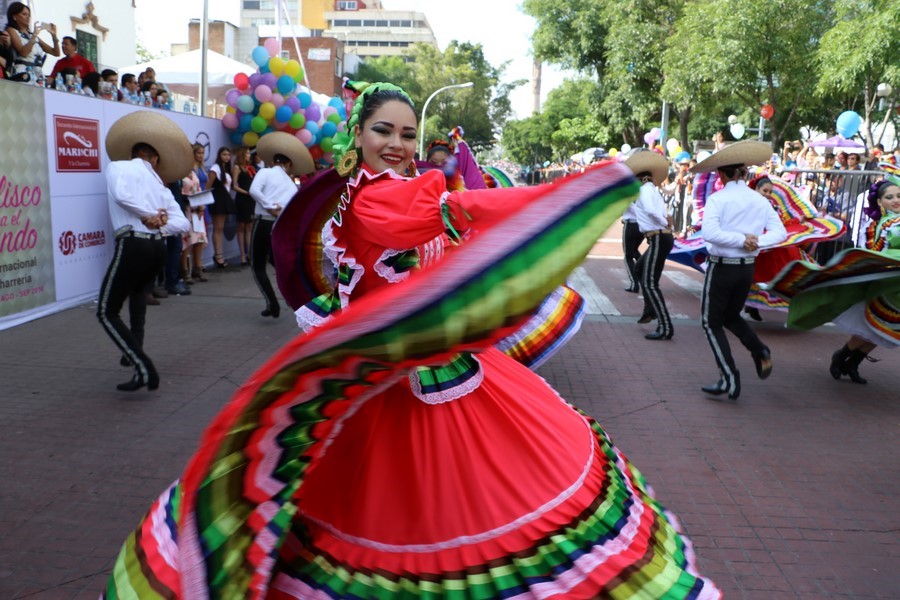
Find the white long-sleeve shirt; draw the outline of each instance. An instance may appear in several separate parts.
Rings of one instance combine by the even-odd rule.
[[[106,170],[108,201],[113,232],[128,227],[137,232],[169,235],[188,232],[191,225],[184,216],[181,208],[176,202],[171,192],[165,185],[149,163],[140,158],[110,162]],[[141,222],[141,218],[157,216],[160,209],[166,209],[168,220],[167,224],[158,230],[151,230]]]
[[[763,196],[751,189],[742,181],[733,181],[727,183],[723,189],[711,195],[706,202],[702,227],[702,233],[709,255],[723,257],[749,257],[758,255],[759,250],[749,251],[743,248],[747,234],[757,235],[759,248],[774,246],[787,238],[787,233],[777,213]]]
[[[648,181],[640,186],[638,199],[633,203],[635,217],[639,228],[642,233],[664,229],[668,229],[668,222],[665,201],[655,185]]]
[[[256,174],[249,190],[249,194],[256,201],[255,214],[267,217],[273,217],[269,211],[278,208],[283,209],[297,192],[298,188],[291,178],[279,164],[272,167],[263,169]]]

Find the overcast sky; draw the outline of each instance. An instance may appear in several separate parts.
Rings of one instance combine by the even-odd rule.
[[[437,38],[439,45],[443,50],[452,39],[482,44],[487,59],[494,67],[511,60],[506,70],[505,80],[525,79],[531,81],[532,63],[530,36],[534,28],[534,20],[520,12],[521,0],[457,0],[453,2],[428,0],[383,0],[385,9],[421,11],[425,14]],[[137,0],[138,38],[152,51],[168,51],[172,43],[185,43],[187,39],[187,24],[190,18],[201,18],[202,0]],[[238,22],[239,0],[210,0],[210,19]],[[520,119],[529,116],[532,106],[530,83],[515,91],[511,97],[513,108]],[[564,74],[545,64],[543,71],[542,99],[563,80]]]

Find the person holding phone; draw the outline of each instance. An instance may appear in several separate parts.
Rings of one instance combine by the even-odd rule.
[[[12,49],[12,64],[8,66],[10,77],[14,78],[27,73],[29,68],[39,71],[43,64],[47,54],[58,57],[61,53],[55,24],[36,23],[34,30],[30,30],[31,16],[30,8],[21,2],[12,2],[7,9],[7,26],[6,31],[9,36]],[[40,32],[47,30],[52,37],[53,45],[47,43],[39,37]]]

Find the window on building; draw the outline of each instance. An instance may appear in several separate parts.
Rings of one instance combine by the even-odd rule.
[[[316,38],[323,37],[323,30],[319,29],[314,29],[310,30],[310,37],[312,37]]]
[[[400,21],[400,25],[401,27],[410,28],[413,26],[413,22],[410,20],[402,20]]]
[[[97,36],[80,30],[76,30],[75,34],[79,54],[90,60],[95,65],[100,65],[98,58]]]
[[[336,19],[331,22],[331,27],[347,27],[349,22],[345,19]]]
[[[400,27],[401,25],[401,21],[399,20],[390,20],[389,23],[389,27]]]
[[[260,10],[260,0],[243,0],[243,8],[246,10]]]
[[[362,25],[362,26],[367,27],[374,27],[375,25],[375,20],[369,19],[365,20],[363,20]]]
[[[376,20],[375,22],[375,26],[378,27],[388,27],[389,25],[388,26],[389,21],[385,20]]]
[[[361,27],[362,25],[362,21],[358,19],[352,19],[347,22],[349,27]]]
[[[337,3],[337,10],[341,11],[342,10],[350,10],[354,11],[358,9],[357,0],[339,0]]]

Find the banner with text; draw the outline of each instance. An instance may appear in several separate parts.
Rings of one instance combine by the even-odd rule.
[[[51,303],[55,300],[52,225],[42,90],[33,86],[8,84],[0,86],[0,131],[4,132],[3,151],[0,155],[0,318]]]

